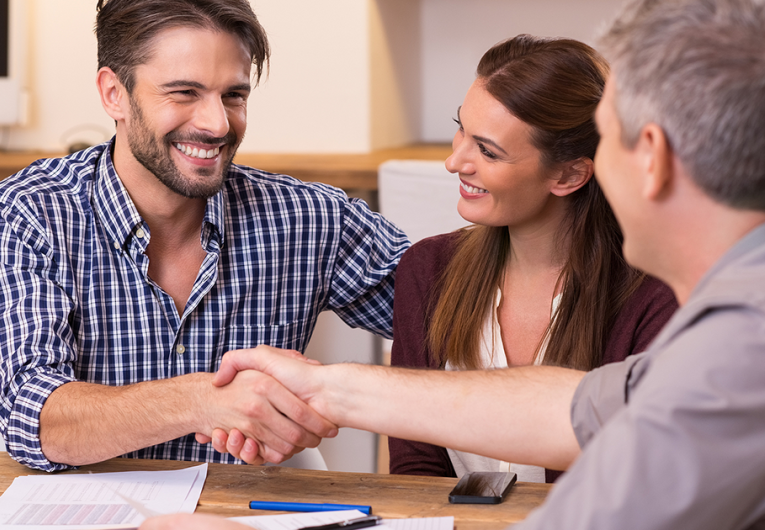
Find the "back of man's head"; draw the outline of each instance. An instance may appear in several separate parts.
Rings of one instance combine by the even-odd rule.
[[[98,67],[110,67],[130,94],[135,82],[133,74],[135,66],[146,62],[150,57],[154,37],[163,30],[175,27],[188,27],[220,31],[235,35],[247,48],[256,67],[255,82],[260,79],[264,65],[268,61],[270,50],[266,34],[253,12],[248,0],[98,0],[97,9],[96,33],[98,44]]]
[[[622,142],[628,147],[633,147],[643,126],[651,122],[660,126],[667,136],[673,150],[698,186],[716,201],[741,209],[765,210],[765,2],[761,0],[638,0],[630,6],[601,39],[601,49],[612,65],[616,91],[616,108],[622,127]]]

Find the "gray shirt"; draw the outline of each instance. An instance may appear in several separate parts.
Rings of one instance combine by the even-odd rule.
[[[740,241],[715,264],[694,289],[687,303],[674,315],[646,352],[598,369],[586,375],[577,390],[572,403],[572,423],[583,453],[552,490],[545,504],[514,529],[605,530],[685,530],[765,529],[765,225],[761,225]]]

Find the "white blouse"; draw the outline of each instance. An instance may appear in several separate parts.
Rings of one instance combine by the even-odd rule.
[[[545,483],[545,471],[543,467],[510,463],[474,454],[446,448],[458,478],[468,472],[479,471],[489,471],[516,472],[519,481]],[[497,289],[495,296],[495,311],[491,312],[487,318],[482,331],[480,354],[481,358],[481,366],[485,369],[507,368],[508,366],[497,316],[497,309],[501,301],[501,290]],[[543,360],[549,339],[549,334],[545,339],[533,364],[539,365]],[[561,293],[552,300],[551,319],[553,319],[560,303]],[[445,370],[457,370],[447,361]]]

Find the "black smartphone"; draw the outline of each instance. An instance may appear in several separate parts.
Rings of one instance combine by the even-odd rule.
[[[464,475],[450,493],[449,498],[449,503],[480,504],[497,504],[502,502],[507,495],[517,479],[516,473],[510,472],[472,472]]]

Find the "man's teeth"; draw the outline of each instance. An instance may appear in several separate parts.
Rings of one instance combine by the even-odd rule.
[[[217,147],[209,150],[202,149],[198,149],[197,147],[192,147],[179,143],[174,144],[176,148],[188,156],[196,158],[205,159],[213,158],[219,154],[221,148]]]
[[[484,189],[473,187],[468,185],[464,183],[460,183],[463,189],[469,193],[474,194],[488,193],[488,191]]]

